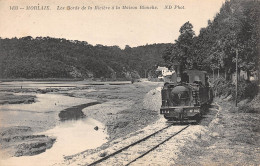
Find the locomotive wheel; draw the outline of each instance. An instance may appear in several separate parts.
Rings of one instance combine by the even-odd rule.
[[[168,117],[164,115],[164,118],[168,120],[172,120],[172,118],[170,117]]]
[[[196,123],[199,123],[202,117],[202,114],[200,113],[195,116]]]

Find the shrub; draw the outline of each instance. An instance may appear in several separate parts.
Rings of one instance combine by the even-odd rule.
[[[214,84],[213,89],[215,93],[216,96],[225,96],[225,97],[231,94],[232,93],[232,89],[234,88],[230,81],[226,81],[223,77],[219,77],[221,78],[216,79],[213,84]]]
[[[256,83],[253,83],[249,81],[245,80],[244,81],[243,79],[238,82],[238,88],[237,97],[238,101],[240,101],[244,99],[253,99],[258,93],[259,88]],[[235,88],[235,84],[233,89],[232,87],[232,99],[235,100],[236,91]]]
[[[238,83],[238,89],[237,96],[238,101],[240,101],[246,99],[252,99],[258,94],[259,88],[257,84],[243,79],[241,79]],[[231,81],[227,81],[222,77],[219,78],[214,81],[213,91],[214,90],[216,96],[222,96],[227,97],[228,95],[232,95],[232,100],[235,100],[236,96],[236,89],[235,85],[230,82]]]
[[[244,105],[242,107],[241,105],[238,109],[238,112],[240,112],[243,113],[241,112],[246,113],[258,113],[256,109],[248,105]]]

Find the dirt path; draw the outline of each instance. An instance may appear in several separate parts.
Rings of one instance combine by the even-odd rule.
[[[220,99],[217,100],[217,101],[221,107],[220,111],[218,113],[216,118],[206,128],[205,132],[200,135],[197,139],[188,141],[186,146],[183,147],[176,161],[176,165],[260,165],[260,151],[259,147],[260,143],[260,128],[259,113],[242,113],[234,112],[234,105]]]

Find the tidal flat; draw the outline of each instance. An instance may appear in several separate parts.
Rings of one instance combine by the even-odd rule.
[[[32,102],[26,102],[13,103],[5,102],[0,105],[0,125],[1,157],[0,162],[11,165],[17,163],[22,162],[33,166],[35,162],[44,160],[43,165],[51,165],[62,161],[64,156],[68,156],[88,150],[93,150],[105,143],[120,137],[144,127],[158,118],[158,114],[156,111],[145,109],[143,104],[145,96],[151,90],[161,86],[161,83],[142,82],[133,84],[129,82],[91,82],[80,81],[76,82],[3,82],[0,91],[1,99],[9,101],[7,97],[25,99],[30,98]],[[69,118],[62,119],[61,113]],[[145,116],[149,114],[154,116]]]

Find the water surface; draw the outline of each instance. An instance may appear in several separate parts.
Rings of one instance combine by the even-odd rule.
[[[40,134],[44,134],[49,136],[53,136],[57,138],[56,141],[51,149],[45,150],[47,151],[38,155],[32,156],[13,157],[2,161],[5,165],[9,166],[17,165],[17,163],[22,163],[23,165],[30,166],[40,165],[45,166],[52,165],[62,162],[64,156],[72,155],[86,150],[96,148],[100,146],[107,141],[107,137],[108,137],[107,133],[103,124],[93,119],[89,118],[79,120],[75,121],[66,121],[56,126],[56,127],[45,132],[39,133]],[[94,129],[97,125],[99,129],[97,130]]]

